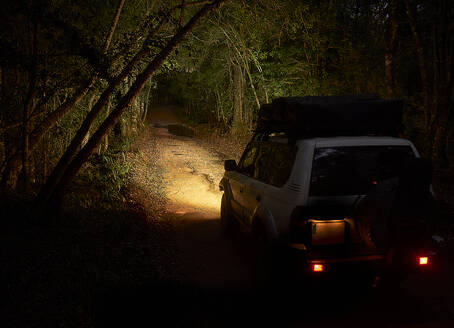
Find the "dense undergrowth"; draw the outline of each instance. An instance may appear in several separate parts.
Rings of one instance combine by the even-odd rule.
[[[85,166],[84,169],[74,182],[69,192],[66,196],[66,202],[65,206],[70,207],[78,206],[88,209],[93,208],[109,210],[112,209],[121,210],[125,208],[127,197],[127,178],[131,168],[131,163],[127,161],[126,154],[130,150],[135,138],[134,136],[119,138],[112,143],[108,150],[100,154],[93,155]]]
[[[131,165],[127,159],[136,156],[140,161],[141,153],[130,150],[135,138],[127,138],[113,143],[108,151],[96,156],[87,164],[64,200],[60,215],[50,226],[37,220],[32,210],[32,203],[16,195],[4,193],[0,199],[4,226],[0,232],[0,253],[1,259],[0,282],[3,305],[0,311],[3,327],[103,327],[109,319],[111,309],[105,306],[107,299],[114,305],[116,296],[114,292],[138,289],[145,285],[154,284],[160,285],[164,279],[170,279],[172,269],[164,264],[170,262],[173,250],[163,232],[168,228],[164,221],[157,225],[152,223],[155,219],[138,204],[132,203],[128,196],[129,189],[128,184]],[[161,198],[149,201],[162,202]]]

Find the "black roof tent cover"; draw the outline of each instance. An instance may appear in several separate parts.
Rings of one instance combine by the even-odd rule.
[[[256,133],[285,132],[296,137],[350,136],[370,135],[397,136],[401,130],[403,102],[402,100],[385,100],[373,95],[356,95],[352,96],[322,96],[288,97],[277,98],[270,104],[265,104],[260,108]]]

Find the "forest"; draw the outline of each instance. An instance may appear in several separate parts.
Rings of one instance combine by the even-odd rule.
[[[454,192],[454,0],[16,0],[2,2],[0,13],[0,127],[0,289],[4,306],[0,307],[1,327],[140,327],[147,326],[170,327],[223,327],[232,322],[244,326],[241,315],[246,314],[252,326],[309,326],[394,326],[453,326]],[[243,239],[237,245],[221,233],[221,193],[219,189],[226,159],[238,158],[256,129],[259,109],[279,97],[348,95],[365,94],[404,101],[402,137],[411,140],[434,167],[433,189],[438,199],[434,234],[441,260],[435,275],[380,294],[326,289],[298,299],[309,302],[303,306],[283,294],[268,304],[269,290],[256,289],[255,260]],[[155,121],[171,116],[177,124],[164,125]],[[332,305],[319,307],[329,298]]]
[[[442,168],[453,164],[452,137],[454,16],[454,4],[450,1],[400,0],[260,1],[229,1],[220,8],[225,1],[188,1],[128,0],[114,1],[20,0],[4,4],[1,15],[0,100],[0,171],[2,188],[37,198],[42,205],[57,200],[93,153],[100,155],[107,152],[113,141],[120,142],[140,132],[152,104],[172,103],[180,106],[184,115],[194,122],[207,123],[221,134],[248,135],[254,130],[257,112],[261,105],[281,96],[328,95],[366,93],[405,100],[404,136],[416,142],[426,157],[431,158]]]

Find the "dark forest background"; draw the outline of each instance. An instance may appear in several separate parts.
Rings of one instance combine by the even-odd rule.
[[[220,1],[96,0],[16,0],[3,4],[0,16],[0,171],[2,189],[36,197],[44,204],[57,200],[81,169],[101,162],[104,171],[84,175],[88,182],[109,180],[106,202],[113,201],[127,168],[121,165],[121,154],[143,127],[151,106],[157,104],[178,104],[187,118],[197,123],[205,123],[220,134],[250,135],[254,129],[259,106],[281,96],[325,95],[372,93],[388,98],[405,99],[404,136],[414,141],[426,157],[432,158],[438,167],[447,168],[454,164],[452,111],[453,105],[454,3],[449,0],[331,0],[327,1],[297,0],[243,0],[229,1],[219,9]]]

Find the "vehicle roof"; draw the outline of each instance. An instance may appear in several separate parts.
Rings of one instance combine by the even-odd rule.
[[[298,140],[296,145],[303,144],[308,144],[313,145],[317,147],[331,147],[354,146],[366,146],[393,145],[400,146],[411,145],[411,142],[407,139],[391,137],[371,136],[367,136],[347,137],[340,136],[336,137],[314,138]]]

